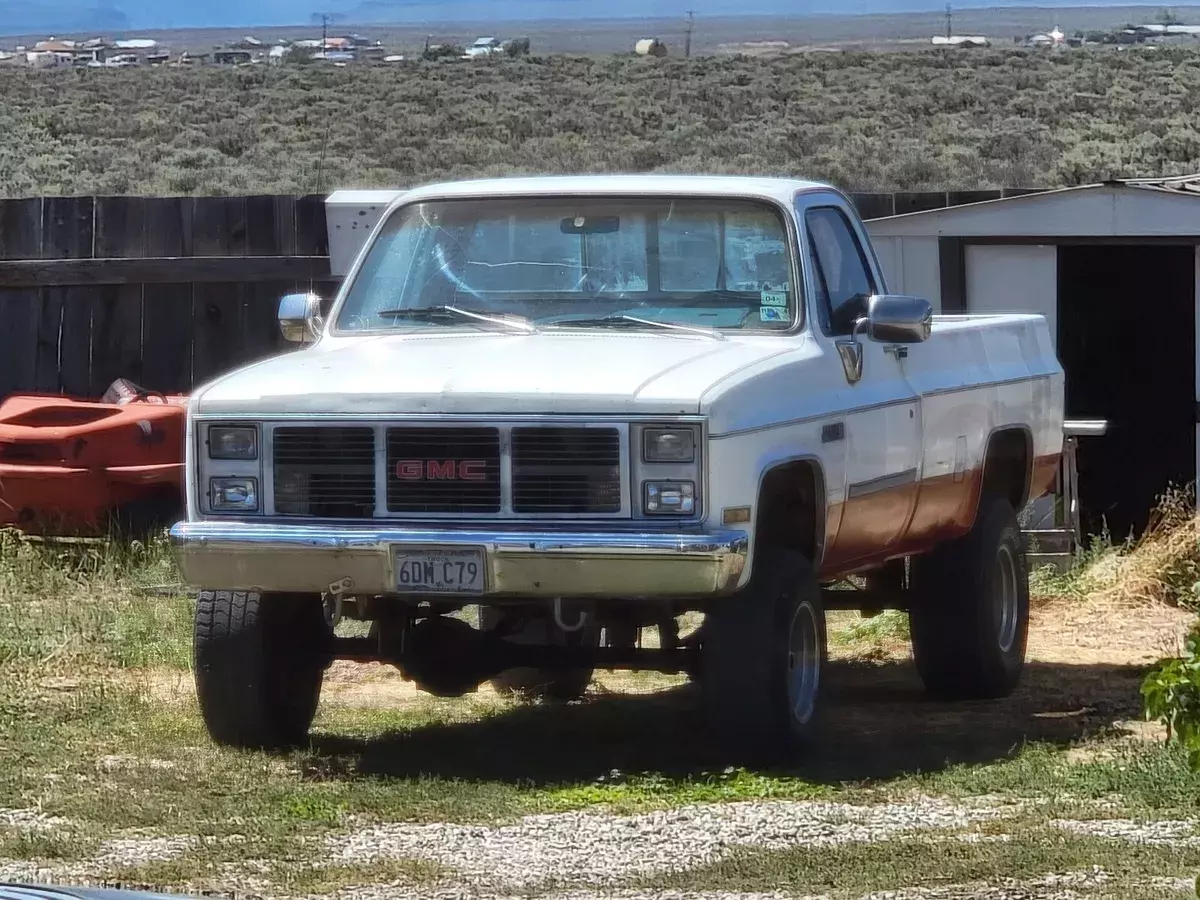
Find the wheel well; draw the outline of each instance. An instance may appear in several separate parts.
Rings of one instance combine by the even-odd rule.
[[[798,460],[781,464],[769,470],[761,483],[755,535],[756,552],[763,547],[775,547],[798,552],[815,565],[819,564],[824,529],[822,475],[816,464],[807,460]]]
[[[988,443],[985,459],[981,492],[981,500],[993,497],[1003,497],[1011,503],[1013,509],[1018,512],[1026,506],[1028,496],[1032,459],[1029,432],[1020,428],[999,430],[992,434]]]

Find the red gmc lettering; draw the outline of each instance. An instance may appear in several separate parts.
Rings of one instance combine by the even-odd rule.
[[[463,461],[445,460],[400,460],[395,465],[395,478],[404,481],[419,481],[423,480],[436,481],[452,480],[487,481],[487,462],[482,460],[467,460]]]
[[[459,466],[459,478],[463,480],[474,481],[483,481],[487,479],[486,470],[486,462],[482,461],[463,461]]]
[[[441,462],[430,459],[427,463],[427,469],[426,476],[428,480],[451,480],[455,478],[455,462],[451,460]]]
[[[413,460],[402,460],[396,463],[396,477],[400,480],[421,480],[423,476],[424,466],[421,461]]]

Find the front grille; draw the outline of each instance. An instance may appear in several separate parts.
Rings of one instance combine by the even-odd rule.
[[[387,429],[387,505],[389,512],[472,514],[499,513],[501,504],[500,445],[498,429],[482,427],[397,427]]]
[[[616,513],[621,511],[620,436],[618,429],[608,428],[553,427],[519,427],[512,431],[513,507],[515,513],[550,514],[587,514]]]
[[[273,441],[274,467],[274,505],[276,514],[332,518],[371,518],[375,513],[375,451],[374,430],[369,427],[280,427],[275,429]]]

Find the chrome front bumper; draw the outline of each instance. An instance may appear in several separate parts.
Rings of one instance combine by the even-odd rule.
[[[396,592],[393,550],[398,547],[446,549],[482,548],[486,566],[485,596],[606,597],[696,596],[730,594],[737,588],[748,559],[748,535],[737,531],[673,534],[625,532],[492,531],[207,521],[178,523],[169,533],[184,579],[192,585],[209,588],[317,593],[348,577],[350,594],[387,594]]]

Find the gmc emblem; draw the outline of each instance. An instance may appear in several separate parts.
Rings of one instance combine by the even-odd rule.
[[[401,460],[396,463],[395,470],[396,478],[403,481],[447,481],[452,480],[475,481],[487,481],[487,462],[482,460]]]

